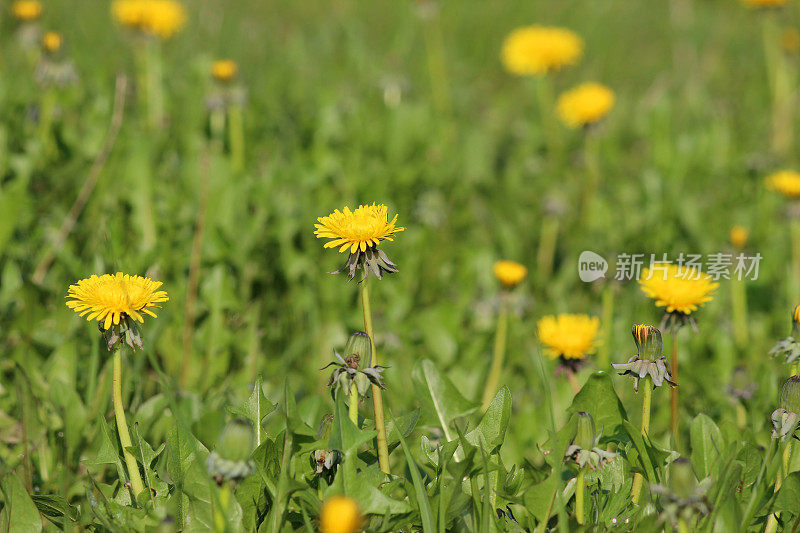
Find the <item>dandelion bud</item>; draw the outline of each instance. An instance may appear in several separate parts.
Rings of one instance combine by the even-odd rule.
[[[577,431],[573,443],[582,449],[589,450],[595,446],[596,436],[595,426],[592,418],[590,414],[585,412],[578,412]]]
[[[672,462],[669,468],[670,475],[669,486],[672,493],[682,498],[687,498],[694,493],[697,486],[697,482],[692,467],[691,462],[685,458],[681,457]]]
[[[641,324],[637,324],[632,327],[632,332],[639,356],[651,360],[659,358],[662,354],[662,339],[660,330],[652,326]]]
[[[240,480],[252,474],[255,468],[250,458],[253,448],[253,432],[250,424],[242,420],[233,420],[225,426],[220,436],[216,450],[209,454],[206,465],[210,474],[220,482],[224,480]]]
[[[789,412],[793,413],[800,414],[800,375],[794,375],[787,380],[782,387],[780,399],[782,408]]]
[[[372,352],[372,343],[368,334],[362,331],[359,331],[352,334],[345,348],[344,358],[351,365],[355,363],[357,368],[365,368],[371,366]]]
[[[362,516],[357,504],[353,499],[343,496],[335,496],[326,500],[323,505],[320,514],[320,529],[321,533],[353,533],[359,530],[362,525]]]
[[[793,309],[792,315],[792,319],[793,329],[794,333],[800,336],[800,304]]]

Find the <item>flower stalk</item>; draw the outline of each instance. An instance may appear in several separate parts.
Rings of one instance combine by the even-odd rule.
[[[122,348],[118,347],[114,352],[113,359],[112,398],[119,438],[130,481],[130,486],[135,500],[144,489],[143,483],[139,472],[138,465],[134,456],[129,450],[132,446],[131,440],[127,424],[124,407],[122,399],[121,384],[122,376]],[[119,481],[124,484],[123,480]]]
[[[678,410],[679,404],[678,391],[678,387],[671,387],[670,405],[671,409],[670,414],[670,426],[676,448],[678,447],[679,440],[678,429]],[[677,328],[673,328],[671,333],[672,343],[672,352],[670,361],[671,365],[671,380],[677,384],[679,383],[678,372],[678,361]]]
[[[350,386],[349,396],[349,418],[357,428],[358,426],[358,405],[359,399],[358,388],[354,379]]]
[[[493,360],[490,372],[487,378],[482,398],[482,410],[485,411],[491,403],[497,390],[498,385],[502,371],[505,356],[507,340],[508,318],[508,303],[505,293],[501,299],[496,332],[493,355]]]
[[[731,297],[732,311],[734,326],[734,334],[735,340],[740,349],[746,348],[748,341],[747,300],[744,280],[740,279],[731,279]]]
[[[233,172],[237,173],[242,171],[244,167],[244,137],[243,112],[242,105],[237,102],[232,102],[228,107],[228,137],[230,148],[231,167]]]
[[[584,499],[586,484],[585,478],[586,466],[580,468],[576,477],[575,502],[576,519],[579,525],[585,525],[584,506]]]
[[[382,398],[382,389],[373,383],[372,390],[375,424],[377,432],[377,448],[379,465],[382,472],[389,474],[390,470],[384,412]],[[377,353],[374,337],[374,333],[369,292],[369,279],[364,279],[361,284],[361,294],[365,331],[371,339],[372,349],[372,366],[377,366],[378,362]]]
[[[553,264],[559,229],[559,219],[555,214],[547,213],[543,219],[540,231],[540,235],[539,246],[537,254],[537,261],[539,278],[543,280],[548,279],[552,271]]]
[[[643,436],[647,437],[649,433],[652,390],[653,390],[650,375],[644,377],[644,392],[642,412],[641,432]],[[640,498],[640,494],[644,479],[641,473],[636,473],[634,477],[632,492],[632,503],[637,506]]]

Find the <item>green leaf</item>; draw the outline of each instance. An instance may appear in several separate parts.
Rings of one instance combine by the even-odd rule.
[[[18,531],[28,533],[34,533],[42,530],[42,519],[36,506],[15,473],[5,475],[0,485],[0,492],[2,492],[4,505],[0,514],[0,530],[5,532]]]
[[[690,426],[690,434],[692,451],[691,454],[691,461],[698,479],[702,479],[710,475],[716,464],[724,447],[724,444],[721,432],[716,424],[706,415],[701,413],[695,417]]]
[[[423,360],[415,365],[412,374],[412,379],[415,393],[421,404],[421,409],[424,420],[437,425],[443,429],[446,440],[453,440],[454,436],[450,424],[453,419],[470,413],[476,409],[477,405],[466,399],[446,376],[441,375],[430,360]]]
[[[477,427],[465,436],[467,441],[476,446],[482,445],[486,447],[486,452],[493,453],[502,445],[511,414],[512,401],[510,391],[507,387],[503,387],[496,395]]]
[[[263,431],[261,425],[263,419],[277,408],[277,404],[270,403],[263,392],[262,377],[260,374],[256,379],[250,397],[240,407],[228,407],[228,411],[233,414],[239,416],[248,420],[252,423],[254,428],[258,428],[257,437],[257,446],[261,443]]]
[[[607,437],[619,437],[625,433],[622,427],[623,422],[627,420],[627,414],[616,393],[610,376],[604,372],[594,372],[575,397],[568,411],[569,415],[579,412],[586,412],[591,415],[598,431],[602,431],[603,435]]]
[[[800,472],[792,472],[784,479],[775,499],[773,507],[773,511],[788,511],[797,516],[799,511],[798,502],[800,502]]]
[[[417,464],[414,460],[410,450],[405,441],[402,435],[399,435],[400,440],[400,444],[404,452],[406,460],[412,479],[416,499],[419,509],[422,526],[423,531],[435,532],[433,517],[426,489],[419,472],[419,468]],[[396,422],[390,412],[389,416],[391,420]]]

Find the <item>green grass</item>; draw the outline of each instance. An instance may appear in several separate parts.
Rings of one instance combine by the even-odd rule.
[[[579,252],[669,254],[727,252],[730,226],[741,223],[751,231],[747,251],[763,255],[758,280],[747,282],[749,343],[735,344],[729,282],[696,314],[700,333],[681,331],[681,451],[699,479],[710,474],[709,518],[688,518],[691,530],[741,528],[763,528],[771,509],[782,511],[780,525],[790,531],[798,517],[799,461],[796,456],[776,498],[770,500],[781,459],[769,455],[772,412],[790,368],[766,354],[790,330],[790,311],[800,300],[792,291],[790,232],[783,199],[762,184],[768,172],[797,165],[797,142],[783,156],[770,149],[770,100],[758,13],[730,0],[502,2],[442,1],[436,19],[425,21],[412,1],[187,2],[188,26],[162,47],[166,121],[153,132],[146,127],[134,54],[137,42],[111,20],[107,1],[47,1],[40,28],[65,34],[62,58],[75,66],[76,83],[57,90],[54,125],[44,141],[36,132],[45,89],[34,78],[38,52],[22,45],[18,26],[4,5],[0,33],[0,529],[128,531],[173,526],[187,531],[212,529],[222,494],[207,472],[205,462],[225,424],[246,401],[264,403],[263,443],[252,455],[258,471],[239,484],[222,520],[229,531],[283,531],[315,528],[322,498],[346,492],[367,512],[368,531],[413,531],[428,523],[438,531],[574,529],[573,468],[560,462],[576,410],[590,410],[606,445],[620,452],[613,465],[587,475],[587,521],[599,528],[661,528],[673,503],[648,491],[648,482],[670,484],[674,458],[669,435],[669,393],[660,389],[653,393],[651,442],[638,437],[641,397],[634,394],[629,380],[590,362],[577,378],[584,387],[577,397],[549,359],[540,372],[536,320],[549,313],[572,312],[602,316],[601,284],[584,284],[576,275]],[[346,259],[313,237],[315,219],[347,204],[384,202],[407,229],[384,248],[401,271],[371,285],[376,341],[385,372],[392,478],[383,477],[375,460],[371,400],[361,406],[361,430],[337,419],[331,441],[316,436],[323,414],[346,411],[327,394],[325,365],[363,325],[357,284],[328,274]],[[582,62],[552,77],[557,94],[583,81],[600,81],[616,91],[616,106],[597,131],[602,180],[590,223],[580,224],[578,208],[584,173],[582,133],[558,126],[564,152],[547,153],[534,81],[508,75],[498,57],[503,38],[512,28],[533,23],[561,25],[574,30],[587,41]],[[123,394],[139,466],[157,493],[134,504],[116,482],[123,465],[111,404],[111,359],[94,324],[79,319],[63,304],[68,285],[82,278],[118,270],[162,280],[171,300],[143,327],[145,350],[129,357],[123,371]],[[231,171],[228,145],[212,143],[207,102],[218,90],[208,72],[213,59],[234,58],[244,92],[245,163],[243,172]],[[530,277],[512,292],[505,367],[490,417],[476,411],[491,362],[499,289],[491,269],[498,258],[528,265]],[[614,322],[604,325],[611,362],[625,362],[635,351],[629,332],[633,323],[659,324],[661,313],[634,283],[614,284]],[[115,78],[128,76],[121,128],[82,213],[62,246],[54,248],[55,237],[103,147],[113,112]],[[552,276],[538,277],[536,260],[545,206],[555,198],[564,204]],[[725,389],[739,364],[758,388],[747,404],[744,429]],[[331,481],[313,475],[308,454],[335,443],[346,458]],[[425,32],[441,32],[447,84],[431,81]],[[647,472],[641,506],[633,507],[625,498],[635,471]],[[40,284],[31,280],[36,267],[51,249],[55,259]],[[781,26],[797,27],[799,11],[794,3],[779,13]],[[192,271],[198,281],[192,321],[187,321],[187,299],[193,299]],[[787,66],[796,75],[800,55],[788,55]],[[496,517],[508,505],[517,521]],[[260,374],[264,393],[251,395]]]

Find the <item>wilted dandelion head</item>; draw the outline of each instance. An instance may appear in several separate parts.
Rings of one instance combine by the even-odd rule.
[[[218,81],[226,83],[232,81],[236,76],[238,72],[238,67],[235,61],[228,59],[222,60],[215,61],[212,65],[212,76]]]
[[[742,0],[742,2],[750,7],[760,8],[767,7],[774,7],[781,6],[787,3],[790,0]]]
[[[359,530],[362,524],[362,516],[357,504],[352,498],[341,496],[334,496],[324,501],[320,513],[320,533],[353,533]]]
[[[98,320],[106,331],[113,325],[118,325],[124,315],[140,322],[144,322],[142,313],[155,317],[156,315],[151,308],[161,308],[158,304],[169,300],[166,291],[158,290],[162,283],[145,277],[128,275],[119,272],[114,275],[106,274],[100,276],[94,275],[69,286],[66,305],[82,317],[86,316],[87,320]]]
[[[42,45],[45,50],[49,53],[53,54],[59,51],[62,45],[63,39],[61,34],[57,32],[52,31],[45,33],[42,39]]]
[[[509,34],[503,44],[501,55],[504,66],[510,72],[517,75],[544,75],[550,72],[559,70],[566,66],[575,64],[581,57],[584,46],[583,40],[572,31],[563,28],[534,25],[516,29]]]
[[[17,0],[12,5],[12,13],[15,18],[22,21],[32,21],[37,19],[40,17],[43,10],[42,4],[37,0]]]
[[[713,299],[713,293],[719,285],[708,274],[703,274],[696,269],[686,266],[681,266],[670,264],[660,264],[652,269],[643,269],[639,283],[642,290],[647,296],[655,300],[656,306],[665,308],[667,313],[679,313],[688,315]]]
[[[546,316],[540,319],[537,324],[538,336],[541,342],[545,347],[545,351],[551,358],[576,359],[583,359],[589,354],[595,352],[599,342],[598,338],[600,323],[598,318],[582,314],[560,314],[556,316]]]
[[[143,31],[151,34],[161,39],[168,39],[182,29],[186,21],[186,11],[182,4],[174,0],[115,0],[112,4],[112,13],[115,19],[122,25],[129,28]]]
[[[800,173],[793,170],[781,170],[769,175],[766,179],[766,184],[769,189],[776,191],[789,198],[800,198]]]
[[[506,288],[511,288],[523,281],[527,274],[527,268],[519,263],[508,260],[501,260],[494,263],[493,270],[496,277]]]
[[[607,115],[615,103],[615,95],[613,91],[604,85],[593,82],[589,82],[580,85],[560,95],[557,104],[557,112],[560,119],[567,125],[574,128],[585,126],[597,122]]]
[[[742,249],[746,246],[749,236],[749,232],[745,227],[738,225],[732,227],[729,234],[730,242],[735,248]]]
[[[390,222],[388,218],[388,209],[386,205],[373,203],[372,205],[361,205],[354,210],[344,206],[343,211],[337,210],[327,216],[318,218],[315,232],[316,238],[333,239],[324,244],[325,248],[339,247],[340,252],[348,251],[354,253],[359,250],[363,252],[369,248],[376,247],[382,240],[393,241],[394,236],[397,232],[404,231],[405,228],[395,226],[398,216],[396,214]]]

